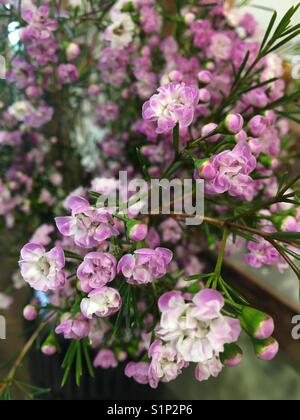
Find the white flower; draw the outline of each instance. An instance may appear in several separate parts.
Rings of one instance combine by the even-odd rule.
[[[186,303],[180,292],[173,292],[167,293],[160,298],[159,303],[160,309],[162,313],[161,317],[160,326],[157,331],[157,337],[165,343],[170,344],[176,351],[180,358],[186,362],[205,363],[216,355],[218,355],[224,351],[224,344],[232,343],[237,341],[241,332],[240,322],[235,319],[223,316],[221,310],[224,305],[224,300],[221,294],[213,290],[206,289],[196,294],[192,302]]]
[[[18,101],[14,103],[14,104],[10,106],[8,110],[9,112],[16,120],[21,122],[25,120],[25,119],[29,114],[33,112],[33,109],[31,105],[28,101]]]
[[[112,16],[113,23],[107,28],[104,35],[106,40],[111,43],[111,48],[116,49],[121,49],[128,46],[132,41],[134,33],[135,26],[132,20],[130,15],[126,13],[114,13]]]
[[[120,309],[121,305],[121,297],[117,290],[104,286],[99,288],[92,291],[88,296],[88,297],[83,299],[81,303],[81,311],[84,316],[89,319],[92,319],[94,314],[98,317],[106,317],[110,316],[115,313]]]

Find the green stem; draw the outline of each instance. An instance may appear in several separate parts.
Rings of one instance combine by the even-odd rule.
[[[173,146],[175,153],[175,157],[178,158],[180,154],[179,149],[180,137],[180,133],[179,124],[177,124],[173,130]]]

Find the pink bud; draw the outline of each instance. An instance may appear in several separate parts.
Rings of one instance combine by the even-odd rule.
[[[211,95],[209,91],[206,89],[204,88],[199,90],[199,100],[204,103],[206,103],[210,101],[211,99]]]
[[[256,355],[260,360],[265,361],[270,361],[274,359],[277,355],[279,351],[279,343],[272,337],[269,338],[265,340],[255,340],[254,342],[254,346],[256,354]]]
[[[243,130],[240,131],[240,132],[235,135],[236,142],[243,142],[247,141],[248,137],[246,132]]]
[[[118,357],[118,361],[123,362],[127,359],[128,355],[125,351],[122,351],[118,354],[117,359]]]
[[[28,305],[24,308],[23,313],[23,315],[26,320],[28,321],[32,321],[36,320],[36,319],[38,315],[37,309],[32,305]]]
[[[210,180],[214,179],[216,175],[216,171],[210,161],[206,162],[208,163],[203,164],[199,172],[200,177],[206,180]]]
[[[66,51],[67,57],[69,61],[72,61],[76,59],[79,55],[81,51],[79,46],[75,43],[70,43],[67,48]]]
[[[221,137],[220,134],[212,134],[212,136],[208,137],[209,134],[214,132],[218,127],[217,124],[213,123],[211,123],[202,127],[201,134],[202,137],[207,137],[209,142],[217,142],[220,138]]]
[[[269,338],[273,334],[275,326],[272,318],[268,315],[262,312],[250,307],[244,307],[241,313],[240,318],[241,323],[245,331],[253,337],[257,339],[262,340]]]
[[[226,344],[224,347],[224,351],[221,355],[220,358],[222,363],[226,366],[231,368],[236,367],[242,362],[243,356],[243,352],[237,344],[233,343],[231,344]]]
[[[179,71],[175,70],[173,71],[169,74],[170,81],[171,80],[177,82],[181,82],[183,79],[183,74]]]
[[[266,118],[260,115],[257,115],[252,118],[249,123],[249,129],[252,135],[256,137],[260,137],[265,132],[268,123]]]
[[[190,25],[195,21],[196,17],[194,13],[189,12],[184,15],[184,20],[187,25]]]
[[[146,237],[148,233],[148,225],[133,221],[129,221],[127,224],[128,231],[129,237],[132,240],[136,242],[143,241]]]
[[[198,73],[198,78],[200,82],[204,84],[208,84],[212,82],[213,78],[211,71],[205,70]]]
[[[56,354],[57,350],[56,346],[55,346],[51,344],[46,344],[42,346],[41,350],[44,355],[49,356],[54,356],[52,355]]]
[[[243,117],[239,114],[230,114],[226,117],[225,122],[225,127],[230,133],[235,134],[239,133],[243,128],[244,122],[244,121]]]
[[[88,89],[88,91],[89,95],[95,97],[99,95],[100,93],[100,88],[96,85],[91,85]]]

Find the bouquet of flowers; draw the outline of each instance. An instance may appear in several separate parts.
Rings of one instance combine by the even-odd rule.
[[[19,38],[18,48],[9,64],[9,80],[27,98],[12,105],[2,113],[0,144],[13,145],[12,158],[19,156],[18,147],[29,147],[35,157],[43,158],[44,144],[63,142],[67,134],[89,168],[80,172],[67,151],[61,168],[66,179],[77,171],[78,188],[63,200],[49,231],[43,225],[22,249],[19,264],[22,278],[35,292],[31,302],[24,310],[24,318],[38,323],[38,328],[0,387],[2,398],[11,399],[18,366],[39,336],[43,354],[50,356],[58,351],[60,334],[70,343],[64,362],[63,386],[74,367],[78,385],[85,366],[92,376],[94,367],[112,368],[127,360],[125,375],[155,389],[159,383],[175,380],[189,364],[194,366],[196,380],[203,381],[241,363],[243,356],[239,341],[242,330],[248,334],[258,359],[269,361],[276,356],[280,346],[273,336],[274,322],[270,316],[256,309],[229,284],[222,271],[224,257],[238,251],[244,253],[244,261],[252,267],[277,266],[282,274],[290,266],[299,280],[300,238],[300,173],[292,173],[297,140],[289,133],[289,120],[298,123],[300,91],[291,91],[284,79],[285,67],[277,51],[300,35],[299,25],[292,25],[292,19],[300,5],[292,7],[280,21],[275,11],[262,41],[258,41],[258,23],[240,7],[231,8],[224,0],[194,0],[162,2],[153,0],[44,1],[1,2],[3,19],[18,23]],[[3,182],[0,205],[1,214],[8,218],[16,208],[15,195]],[[215,267],[207,269],[200,254],[208,250],[217,252]],[[58,173],[44,173],[53,186]],[[60,126],[54,141],[50,125],[56,125]],[[29,152],[21,165],[33,162]],[[98,355],[91,361],[92,348]]]

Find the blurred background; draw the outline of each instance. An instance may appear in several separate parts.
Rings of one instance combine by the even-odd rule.
[[[220,378],[201,384],[196,383],[192,378],[193,372],[186,371],[179,379],[165,388],[163,394],[165,399],[228,400],[248,399],[246,400],[300,400],[300,341],[292,340],[292,320],[293,316],[300,313],[300,307],[298,303],[298,285],[297,280],[293,274],[288,272],[283,276],[276,271],[267,269],[261,270],[252,270],[242,264],[240,256],[228,261],[228,274],[231,278],[233,283],[245,294],[256,300],[256,305],[274,315],[277,322],[277,329],[276,334],[280,341],[282,350],[278,358],[270,363],[258,362],[252,350],[245,339],[244,346],[245,356],[244,361],[237,369],[225,369]],[[20,291],[12,307],[6,315],[7,319],[7,339],[0,342],[0,362],[13,359],[24,342],[24,330],[21,309],[27,300],[26,291]],[[299,3],[293,0],[254,0],[253,4],[258,7],[249,6],[245,7],[258,18],[261,24],[263,33],[268,24],[272,12],[266,8],[276,9],[281,16],[288,8]],[[15,261],[11,261],[0,251],[1,261],[0,288],[8,284],[15,267]],[[31,382],[28,366],[24,365],[20,373],[21,380]],[[0,238],[0,245],[3,241],[7,242],[7,238]],[[298,11],[298,20],[300,24],[300,11]]]

